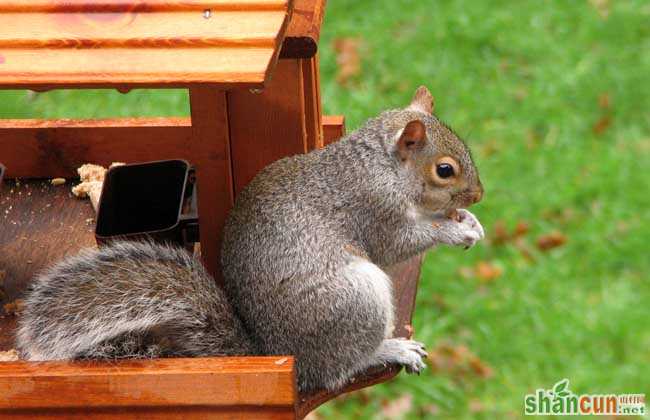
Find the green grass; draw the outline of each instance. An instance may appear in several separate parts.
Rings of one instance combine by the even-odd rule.
[[[523,241],[534,259],[526,259],[513,242],[499,247],[487,241],[469,251],[441,248],[428,254],[423,270],[414,323],[417,338],[433,349],[440,343],[465,346],[493,370],[487,379],[463,368],[430,370],[418,378],[401,375],[397,380],[325,406],[318,411],[322,417],[376,418],[386,402],[411,394],[413,402],[403,410],[406,417],[505,418],[522,416],[524,395],[539,387],[549,388],[560,379],[569,377],[571,390],[580,393],[650,392],[650,294],[648,246],[650,223],[650,4],[646,1],[611,1],[606,19],[587,1],[555,2],[523,1],[413,1],[329,0],[321,45],[323,102],[327,114],[345,114],[351,130],[382,109],[405,105],[418,84],[427,84],[436,98],[436,112],[471,145],[486,191],[484,200],[473,209],[492,238],[495,222],[502,221],[511,228],[521,219],[531,226]],[[130,94],[62,91],[43,94],[31,99],[22,92],[0,92],[0,117],[47,117],[187,114],[187,97],[181,92],[139,91]],[[362,72],[346,88],[335,83],[336,65],[332,42],[339,37],[361,38]],[[473,267],[481,260],[500,266],[504,274],[490,283],[459,275],[459,267]],[[537,236],[556,230],[569,238],[565,245],[544,253],[534,247]],[[593,128],[605,115],[612,122],[601,131]],[[598,105],[601,96],[609,96],[609,108]]]

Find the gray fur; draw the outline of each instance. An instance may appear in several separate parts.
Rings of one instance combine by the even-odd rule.
[[[87,250],[76,256],[66,259],[38,276],[26,298],[24,312],[19,321],[17,337],[18,350],[25,359],[33,361],[87,358],[111,358],[211,355],[238,355],[255,353],[256,349],[246,340],[240,321],[234,316],[229,304],[201,264],[182,249],[150,243],[122,242],[96,250]]]
[[[484,235],[477,219],[467,211],[461,211],[459,221],[444,217],[445,210],[471,204],[465,193],[482,188],[467,148],[451,131],[433,116],[410,108],[387,111],[350,135],[324,149],[283,159],[265,168],[239,195],[225,227],[222,257],[227,295],[258,348],[265,354],[294,354],[297,358],[299,387],[303,391],[324,388],[334,389],[343,385],[356,373],[372,365],[389,361],[403,362],[404,352],[412,352],[406,363],[415,372],[424,365],[413,360],[422,358],[413,342],[403,345],[392,360],[385,350],[397,348],[385,344],[392,329],[393,310],[391,289],[381,268],[404,260],[440,243],[471,246]],[[418,169],[428,159],[441,153],[454,156],[463,166],[463,187],[449,188],[445,195],[434,195],[433,205],[425,198],[429,192],[436,194],[442,189],[430,187]],[[415,118],[424,122],[429,141],[413,160],[404,162],[397,158],[396,143],[404,126]]]
[[[346,384],[353,375],[373,365],[396,363],[406,366],[409,373],[421,371],[425,353],[420,343],[392,338],[394,315],[391,281],[381,268],[404,260],[438,244],[470,246],[483,237],[483,229],[472,213],[461,209],[455,219],[446,218],[444,211],[465,207],[480,199],[481,184],[466,145],[431,114],[431,94],[422,87],[409,107],[382,113],[357,131],[322,150],[283,159],[263,169],[238,197],[225,226],[222,256],[227,301],[200,264],[182,251],[151,244],[123,243],[68,259],[37,278],[20,322],[18,345],[24,356],[33,360],[91,357],[144,357],[182,355],[289,354],[297,356],[299,390],[305,392],[321,388],[336,389]],[[463,170],[455,184],[441,187],[427,178],[427,169],[438,156],[452,156]],[[426,127],[426,142],[415,152],[401,153],[399,140],[408,122],[419,119]]]

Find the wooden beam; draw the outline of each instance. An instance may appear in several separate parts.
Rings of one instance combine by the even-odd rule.
[[[345,135],[345,121],[344,116],[322,116],[323,139],[324,145],[330,144],[338,140]]]
[[[243,413],[262,418],[294,418],[296,393],[294,362],[292,357],[275,356],[271,357],[238,357],[132,360],[104,362],[42,362],[38,363],[18,362],[0,363],[0,418],[67,418],[71,415],[78,414],[107,416],[114,413],[123,418],[128,414],[138,413],[141,418],[161,417],[160,414],[171,414],[179,418],[224,418]]]
[[[229,112],[225,92],[209,88],[196,88],[190,90],[190,105],[192,117],[192,140],[187,146],[196,168],[198,191],[198,204],[202,259],[208,270],[219,284],[224,284],[220,266],[220,251],[223,229],[227,215],[234,202],[234,196],[232,172],[231,141],[228,118]]]
[[[203,8],[199,10],[199,2],[158,1],[134,2],[101,0],[97,2],[81,1],[34,2],[12,0],[0,2],[0,88],[31,88],[90,87],[127,85],[131,87],[174,86],[196,84],[207,84],[225,89],[256,86],[261,89],[270,76],[280,51],[292,11],[291,0],[275,1],[243,1],[203,2]]]
[[[244,91],[233,91],[228,93],[229,117],[235,194],[245,187],[262,168],[275,161],[284,157],[307,152],[307,145],[305,121],[305,102],[301,61],[297,59],[280,60],[272,78],[266,89],[259,93]]]
[[[57,120],[0,120],[0,158],[7,169],[6,177],[25,178],[77,177],[76,169],[84,163],[96,163],[106,166],[116,161],[129,163],[163,159],[182,158],[193,163],[194,157],[188,147],[192,137],[191,120],[187,118],[122,118],[118,119],[88,120],[61,119]]]
[[[102,14],[80,13],[0,13],[0,44],[4,50],[13,49],[49,48],[53,49],[64,48],[164,48],[243,47],[276,48],[278,32],[286,18],[286,10],[270,11],[222,11],[207,20],[200,12],[166,12],[148,13],[125,12],[107,16]],[[183,66],[183,62],[177,62],[176,66]],[[68,31],[62,31],[60,27],[66,27]],[[138,72],[134,66],[133,73]],[[152,62],[152,66],[160,64]]]
[[[318,55],[308,59],[301,59],[302,67],[305,108],[305,118],[307,141],[307,149],[309,151],[323,147],[323,141],[322,118],[320,88],[319,63]]]
[[[207,9],[214,9],[214,11],[277,10],[284,10],[287,6],[287,0],[185,0],[181,1],[159,0],[134,1],[130,0],[67,0],[63,2],[48,0],[4,0],[0,5],[0,12],[23,13],[32,12],[83,13],[122,13],[183,11],[203,11]]]
[[[326,0],[294,0],[293,5],[293,12],[280,53],[280,58],[310,58],[316,55],[318,48],[318,43],[325,10]]]

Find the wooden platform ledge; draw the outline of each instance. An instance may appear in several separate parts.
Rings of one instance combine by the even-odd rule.
[[[14,362],[0,363],[0,418],[46,419],[57,418],[75,419],[100,418],[165,418],[202,419],[247,417],[280,419],[295,417],[295,403],[296,397],[294,361],[291,357],[264,357],[129,360],[116,363],[77,362],[73,363],[50,362],[36,363]]]

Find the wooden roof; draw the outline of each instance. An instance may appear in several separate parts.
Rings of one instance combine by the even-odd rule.
[[[290,0],[191,0],[177,1],[155,0],[48,0],[0,0],[0,87],[62,86],[109,86],[113,85],[178,86],[201,83],[230,87],[261,87],[269,76],[284,37],[292,8]]]

